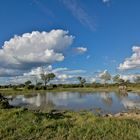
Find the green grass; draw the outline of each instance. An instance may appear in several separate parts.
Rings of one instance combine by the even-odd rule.
[[[26,90],[28,89],[13,90],[12,88],[10,89],[11,88],[7,89],[0,89],[0,93],[4,96],[5,95],[17,95],[22,94],[26,95],[35,94],[39,92],[39,93],[50,92],[66,92],[64,91],[71,92],[84,92],[82,93],[87,92],[109,92],[114,91],[118,92],[118,88],[114,87],[110,88],[111,87],[101,87],[97,88],[87,87],[82,87],[84,88],[78,87],[80,88],[56,88],[49,90]]]
[[[120,118],[122,119],[114,118],[109,118],[97,117],[92,114],[93,113],[87,112],[81,112],[77,113],[73,112],[64,112],[62,113],[58,112],[52,113],[50,112],[46,113],[42,113],[30,111],[22,108],[13,108],[9,109],[0,109],[0,139],[3,140],[27,140],[25,139],[32,140],[30,139],[37,140],[139,140],[140,138],[140,120],[134,119],[130,119]]]
[[[61,87],[55,88],[48,90],[32,90],[32,89],[30,90],[22,88],[15,90],[12,88],[4,89],[0,89],[0,93],[4,96],[9,95],[22,95],[20,94],[27,95],[32,95],[38,93],[54,92],[66,92],[64,91],[69,92],[84,92],[82,93],[89,92],[94,92],[92,93],[97,92],[119,92],[118,87],[116,86],[106,86],[104,87],[96,87],[98,88],[92,87],[87,87],[71,88],[63,88]],[[140,93],[140,87],[133,86],[129,86],[128,88],[128,92],[129,91]]]

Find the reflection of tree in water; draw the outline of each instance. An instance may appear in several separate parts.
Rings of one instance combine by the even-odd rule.
[[[101,97],[103,102],[108,105],[110,106],[110,104],[111,106],[113,102],[112,97],[110,97],[109,93],[104,92],[102,93],[101,93],[100,97]]]
[[[128,93],[126,92],[118,92],[117,94],[116,92],[116,97],[118,97],[118,98],[126,109],[140,109],[140,101],[139,100],[135,101],[137,100],[133,100],[128,98]]]
[[[79,93],[72,94],[74,93],[70,92],[66,92],[56,93],[49,92],[45,94],[38,94],[37,96],[29,98],[25,98],[26,102],[27,102],[32,105],[36,107],[37,108],[42,109],[53,108],[57,106],[64,106],[67,100],[71,100],[72,99],[76,96],[79,96]]]
[[[82,97],[82,94],[81,94],[77,92],[73,93],[74,92],[67,92],[55,93],[54,93],[51,92],[46,94],[51,95],[49,96],[50,100],[60,100],[58,99],[62,100],[66,100],[75,98]]]
[[[36,107],[40,109],[42,109],[53,108],[54,106],[53,102],[51,102],[53,101],[49,99],[47,95],[48,94],[36,94],[38,95],[30,98],[25,98],[24,101],[25,101],[31,105],[31,106]]]
[[[50,108],[54,108],[55,105],[54,104],[52,100],[51,99],[50,94],[43,94],[41,98],[41,104],[40,108],[43,109]]]
[[[115,93],[117,98],[120,100],[122,100],[124,98],[128,97],[128,93],[127,92],[123,93],[125,92],[117,92]]]
[[[83,96],[84,94],[79,92],[78,94],[78,98],[81,98],[79,99],[83,98]]]
[[[126,109],[140,109],[140,102],[138,101],[134,101],[127,98],[124,98],[122,101],[122,103]]]

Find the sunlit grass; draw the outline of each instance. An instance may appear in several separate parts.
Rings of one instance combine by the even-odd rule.
[[[12,88],[6,89],[0,89],[0,93],[3,95],[19,95],[21,94],[26,95],[35,94],[39,92],[39,93],[54,92],[66,92],[64,91],[69,92],[109,92],[114,91],[118,92],[118,88],[114,87],[110,88],[111,87],[100,87],[96,88],[90,87],[82,87],[84,88],[78,87],[80,88],[56,88],[49,90],[26,90],[28,89],[13,90]]]
[[[33,95],[37,93],[55,92],[84,92],[82,93],[89,92],[94,92],[92,93],[97,92],[119,92],[118,87],[96,87],[98,88],[90,87],[84,87],[80,88],[82,87],[76,88],[63,88],[57,87],[59,88],[55,88],[48,90],[36,90],[32,89],[34,90],[30,89],[32,90],[24,89],[25,88],[18,90],[13,90],[12,88],[6,89],[0,89],[0,93],[5,96],[10,95]],[[128,91],[140,93],[140,88],[138,87],[128,87]]]
[[[97,117],[92,114],[93,113],[87,112],[81,112],[77,113],[73,112],[69,112],[61,113],[62,112],[54,113],[49,112],[47,113],[39,113],[31,111],[21,108],[13,108],[11,109],[0,109],[0,138],[1,140],[12,139],[18,139],[22,140],[29,139],[42,139],[64,140],[68,139],[69,140],[90,140],[94,139],[101,140],[119,140],[117,139],[124,140],[139,140],[140,138],[140,121],[136,119],[129,119],[121,118],[123,119],[113,118],[109,118]]]

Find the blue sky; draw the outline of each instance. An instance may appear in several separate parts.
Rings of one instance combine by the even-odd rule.
[[[4,47],[4,42],[8,41],[16,35],[21,36],[26,33],[30,33],[30,34],[34,31],[43,32],[41,31],[49,32],[55,29],[59,29],[63,31],[69,31],[68,36],[72,35],[74,38],[72,42],[65,51],[63,51],[64,58],[63,61],[57,61],[50,64],[55,68],[59,68],[66,67],[72,69],[86,70],[87,74],[91,75],[95,72],[99,71],[103,71],[106,69],[113,74],[118,73],[117,69],[121,63],[122,67],[121,69],[130,71],[124,71],[124,73],[134,73],[139,72],[140,64],[139,54],[140,54],[139,48],[140,42],[140,15],[139,17],[140,9],[140,0],[74,0],[11,0],[1,0],[0,3],[0,48]],[[4,62],[8,64],[3,66],[1,61],[1,68],[8,69],[13,63],[8,62],[4,58],[3,63]],[[137,58],[132,61],[131,58],[133,54],[132,49],[136,50]],[[87,48],[87,50],[81,53],[78,50],[79,46],[81,48]],[[41,65],[34,65],[32,62],[33,67],[29,68],[31,69]],[[126,58],[130,59],[128,63],[126,62]],[[135,65],[135,67],[133,63],[137,60],[138,61]],[[13,69],[17,72],[20,68]],[[23,72],[27,72],[24,68]],[[24,67],[24,62],[21,67]],[[0,58],[3,58],[1,55]]]

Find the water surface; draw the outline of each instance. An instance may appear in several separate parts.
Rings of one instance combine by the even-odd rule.
[[[44,94],[37,93],[39,94],[30,97],[26,97],[23,95],[19,95],[15,97],[11,100],[8,102],[12,105],[17,106],[21,106],[33,109],[47,110],[48,108],[55,109],[63,109],[76,111],[85,110],[89,110],[97,113],[112,113],[112,114],[120,112],[126,112],[131,109],[136,109],[140,110],[140,94],[134,93],[128,92],[130,93],[122,94],[113,92],[109,93],[103,92],[89,93],[69,92],[48,92]]]

